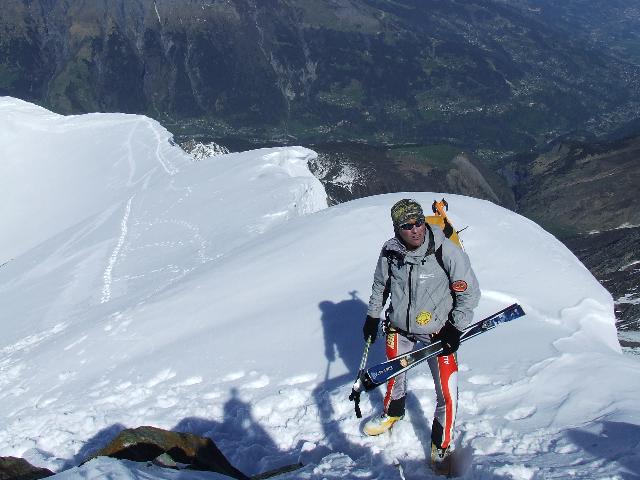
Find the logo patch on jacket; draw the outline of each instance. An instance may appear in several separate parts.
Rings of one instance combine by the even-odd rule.
[[[466,291],[466,290],[468,286],[466,282],[462,280],[456,280],[458,281],[454,281],[451,285],[451,289],[456,292],[460,293]]]
[[[432,317],[432,316],[431,312],[423,311],[417,315],[416,319],[416,323],[421,326],[423,326],[427,325],[430,321]]]

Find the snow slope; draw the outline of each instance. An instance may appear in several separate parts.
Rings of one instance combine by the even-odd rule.
[[[387,211],[393,203],[407,194],[427,205],[444,194],[426,192],[377,196],[327,208],[324,189],[305,167],[314,152],[300,147],[269,149],[220,156],[194,162],[170,141],[170,133],[146,117],[110,114],[61,117],[16,99],[0,98],[1,259],[0,282],[3,333],[0,344],[0,456],[16,455],[60,473],[52,478],[223,478],[212,473],[168,471],[104,458],[70,469],[125,427],[151,425],[211,436],[233,464],[249,475],[302,460],[306,467],[282,479],[361,478],[367,479],[432,478],[425,465],[435,393],[426,367],[411,372],[408,414],[389,437],[364,438],[348,397],[363,348],[361,329],[376,259],[382,242],[392,235]],[[640,363],[621,354],[615,331],[612,298],[563,245],[532,222],[488,202],[447,194],[453,223],[464,230],[463,239],[484,293],[476,313],[477,319],[518,300],[528,315],[462,346],[457,443],[464,478],[639,478]],[[365,416],[379,412],[380,390],[362,398]],[[379,340],[371,361],[382,358],[382,344]]]

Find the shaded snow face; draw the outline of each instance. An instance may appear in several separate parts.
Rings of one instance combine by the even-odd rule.
[[[639,463],[632,448],[640,437],[636,427],[639,365],[623,357],[617,344],[611,297],[565,247],[535,224],[489,202],[443,193],[418,192],[376,196],[327,208],[325,191],[306,166],[315,153],[300,147],[268,149],[218,156],[195,163],[170,143],[167,131],[145,117],[114,115],[60,117],[17,100],[1,99],[1,179],[11,186],[9,208],[2,209],[3,247],[14,259],[0,268],[0,300],[3,330],[0,348],[0,455],[20,456],[57,471],[75,465],[125,427],[150,425],[211,436],[236,467],[250,475],[300,460],[307,466],[288,478],[398,478],[398,463],[408,475],[425,476],[435,391],[427,368],[411,372],[407,418],[394,429],[394,440],[363,438],[348,397],[363,352],[362,329],[375,263],[384,241],[394,235],[387,216],[391,204],[410,196],[424,205],[446,196],[452,222],[458,229],[468,226],[462,238],[483,292],[476,319],[519,301],[528,315],[465,344],[460,351],[460,399],[455,441],[458,449],[474,453],[466,478],[489,478],[497,471],[515,478],[546,478],[559,469],[580,478],[621,476]],[[147,471],[126,462],[100,460],[60,475],[74,479],[103,472],[125,478],[200,478],[201,473]],[[383,394],[378,390],[363,398],[364,415],[378,415]],[[617,439],[619,430],[632,441],[593,447],[602,431]],[[372,346],[370,363],[383,359],[383,341]],[[8,138],[27,139],[30,147],[19,152]],[[24,191],[38,182],[45,186],[36,194]]]

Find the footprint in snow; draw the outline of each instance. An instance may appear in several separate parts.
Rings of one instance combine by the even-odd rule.
[[[477,385],[489,385],[493,382],[492,381],[488,376],[480,375],[471,376],[468,380],[469,383]]]
[[[187,379],[182,382],[178,383],[177,385],[181,387],[186,386],[184,387],[196,385],[202,383],[203,379],[199,376],[195,376]]]
[[[508,412],[505,416],[506,419],[512,421],[516,420],[520,420],[531,417],[536,411],[536,407],[532,406],[523,406],[525,407],[520,407]]]
[[[170,408],[178,404],[178,400],[176,397],[172,396],[159,396],[156,401],[156,405],[160,408]]]
[[[308,374],[304,374],[287,378],[280,382],[280,385],[292,386],[313,381],[317,378],[317,373],[310,373]]]
[[[169,380],[175,377],[176,373],[170,369],[166,369],[160,372],[146,383],[146,387],[153,387],[161,383]]]
[[[222,393],[218,391],[213,391],[211,392],[205,393],[202,397],[203,399],[208,400],[217,399],[222,397]]]
[[[266,375],[261,375],[260,377],[253,381],[247,383],[242,386],[243,388],[252,389],[257,389],[265,387],[269,385],[270,381],[269,377]]]
[[[228,374],[221,379],[221,381],[225,382],[234,381],[242,378],[246,375],[244,371],[238,371],[236,372],[232,372]]]

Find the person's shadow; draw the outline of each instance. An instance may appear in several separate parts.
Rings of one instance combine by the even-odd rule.
[[[179,421],[171,430],[175,432],[188,433],[212,439],[225,457],[235,468],[250,476],[298,463],[301,445],[288,451],[281,450],[271,436],[254,418],[251,405],[241,399],[236,389],[232,389],[230,398],[225,403],[223,409],[224,414],[222,422],[196,417],[188,417]],[[97,433],[85,443],[77,454],[66,462],[61,470],[66,470],[87,461],[92,455],[112,442],[117,435],[128,427],[122,424],[113,424]],[[176,474],[176,478],[191,478],[189,470]]]
[[[235,388],[231,390],[231,396],[223,406],[224,417],[222,423],[195,417],[189,417],[180,421],[172,430],[179,432],[186,432],[211,438],[234,466],[248,475],[253,475],[280,467],[297,463],[299,454],[296,449],[289,451],[282,451],[266,430],[257,422],[252,413],[252,406],[240,398],[238,392]]]
[[[621,479],[628,480],[640,480],[640,429],[640,425],[622,422],[605,421],[601,423],[601,432],[595,433],[579,428],[568,431],[567,438],[578,447],[592,455],[596,458],[618,463],[625,470],[618,472]]]
[[[355,382],[363,355],[365,346],[362,329],[367,312],[367,305],[358,296],[356,291],[348,293],[351,298],[339,302],[323,301],[319,304],[324,335],[325,355],[327,363],[324,380],[317,385],[313,392],[313,396],[316,403],[325,437],[334,451],[344,452],[354,459],[366,453],[362,447],[352,444],[343,432],[338,421],[334,416],[330,395],[334,391]],[[368,402],[380,413],[382,408],[382,393],[378,389],[362,394],[363,408]],[[368,366],[384,361],[383,349],[374,343],[369,350]],[[337,372],[344,371],[338,362],[342,362],[347,372],[332,375],[332,371]],[[378,342],[385,341],[378,338]],[[345,389],[346,395],[350,392]],[[368,401],[364,400],[368,396]]]
[[[343,362],[349,372],[347,375],[352,375],[354,381],[360,365],[365,345],[363,337],[362,328],[367,312],[367,306],[358,296],[356,290],[348,293],[352,298],[337,303],[326,301],[320,302],[319,307],[322,313],[321,318],[323,328],[325,349],[325,357],[327,361],[327,371],[325,375],[325,380],[329,379],[331,368],[338,358]],[[371,365],[376,349],[372,348],[370,352],[370,358],[368,364]],[[381,360],[379,354],[376,362]]]

